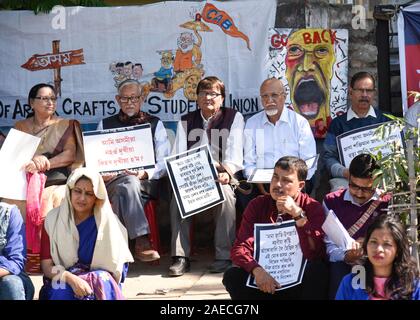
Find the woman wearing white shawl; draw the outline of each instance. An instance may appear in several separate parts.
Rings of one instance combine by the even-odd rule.
[[[133,258],[128,248],[127,231],[113,212],[109,202],[105,185],[100,174],[86,168],[79,168],[74,171],[68,179],[66,186],[66,195],[61,205],[48,213],[45,221],[41,244],[41,266],[44,273],[44,285],[41,289],[40,299],[56,299],[60,300],[79,299],[123,299],[121,285],[129,268],[127,262],[133,262]]]

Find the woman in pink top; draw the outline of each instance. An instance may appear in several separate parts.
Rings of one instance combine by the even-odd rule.
[[[363,250],[367,254],[367,258],[363,266],[357,266],[352,270],[358,272],[349,274],[344,277],[337,292],[336,300],[389,300],[420,300],[420,290],[419,271],[410,254],[408,239],[404,228],[398,220],[389,215],[379,215],[368,229],[363,245]]]

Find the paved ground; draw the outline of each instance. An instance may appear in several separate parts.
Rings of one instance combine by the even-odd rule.
[[[191,271],[180,277],[168,277],[167,272],[171,259],[166,253],[160,260],[159,265],[153,265],[145,263],[137,262],[130,265],[128,276],[123,287],[123,294],[129,300],[211,300],[215,299],[220,300],[228,300],[230,298],[222,283],[222,273],[216,274],[209,273],[207,269],[209,265],[213,262],[213,255],[206,250],[199,250],[193,257],[191,261]],[[42,275],[30,276],[36,288],[35,299],[38,299],[38,294],[42,284]]]

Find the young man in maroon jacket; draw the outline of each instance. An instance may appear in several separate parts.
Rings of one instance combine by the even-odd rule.
[[[231,259],[235,266],[225,272],[223,282],[232,299],[325,299],[327,295],[328,281],[328,273],[327,266],[324,260],[325,256],[325,247],[323,241],[324,234],[321,227],[325,219],[321,204],[301,191],[305,184],[308,169],[304,161],[296,157],[288,156],[280,158],[276,163],[270,186],[270,195],[259,196],[250,202],[244,213],[240,229],[231,252]],[[262,268],[254,258],[254,223],[275,223],[279,214],[281,214],[283,221],[295,220],[301,249],[304,257],[308,260],[301,284],[287,289],[276,291],[282,284],[277,282],[267,271]],[[247,279],[250,273],[254,276],[258,289],[252,288],[246,286]]]

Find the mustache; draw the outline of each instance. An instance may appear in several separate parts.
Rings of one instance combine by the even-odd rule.
[[[280,194],[281,195],[285,194],[284,193],[282,189],[283,188],[280,188],[276,187],[278,188],[273,188],[273,191]]]
[[[369,103],[369,99],[367,99],[361,98],[363,99],[359,99],[359,102],[365,102]]]

